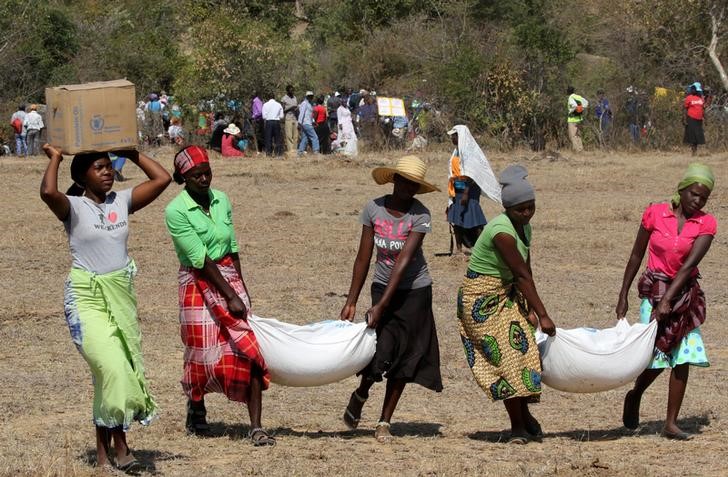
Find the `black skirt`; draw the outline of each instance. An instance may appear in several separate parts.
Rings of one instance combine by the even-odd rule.
[[[705,144],[705,140],[703,128],[703,121],[688,117],[687,122],[685,126],[684,139],[684,144],[697,145],[701,145]]]
[[[376,352],[371,362],[360,374],[376,381],[381,381],[383,376],[389,379],[398,379],[419,384],[426,388],[439,392],[443,390],[440,368],[439,346],[432,309],[432,285],[412,290],[397,290],[390,304],[384,312],[376,330],[377,336]],[[374,282],[371,287],[372,305],[378,304],[383,295],[386,286]]]

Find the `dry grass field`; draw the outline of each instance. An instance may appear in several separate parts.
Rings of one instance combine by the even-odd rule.
[[[375,386],[358,431],[347,432],[340,419],[356,378],[320,388],[287,388],[274,385],[264,394],[264,424],[277,434],[278,446],[256,450],[247,441],[247,410],[216,394],[208,397],[209,418],[218,435],[203,440],[184,434],[185,399],[179,385],[183,355],[177,324],[177,260],[163,222],[163,208],[180,190],[174,183],[153,205],[131,217],[130,253],[140,267],[136,282],[147,374],[162,417],[148,428],[133,426],[128,440],[149,475],[389,475],[414,476],[493,475],[590,475],[727,475],[728,345],[720,338],[728,312],[728,233],[728,154],[714,153],[700,159],[714,167],[718,185],[706,208],[718,217],[719,233],[701,267],[709,317],[703,329],[713,367],[693,370],[681,415],[682,428],[698,435],[689,443],[672,442],[659,437],[666,406],[667,376],[661,376],[644,398],[641,430],[631,434],[620,425],[624,389],[593,395],[565,394],[545,387],[541,403],[532,408],[547,434],[542,442],[521,447],[504,444],[509,424],[502,404],[492,404],[475,384],[464,358],[455,315],[456,292],[467,265],[462,258],[434,256],[449,249],[449,232],[444,218],[445,192],[421,196],[434,215],[433,231],[423,246],[434,281],[434,308],[440,341],[444,391],[438,395],[413,385],[407,388],[393,420],[394,443],[379,445],[372,436],[383,396],[383,385]],[[1,159],[0,267],[3,277],[0,322],[0,475],[94,475],[95,442],[91,420],[92,388],[88,368],[72,344],[62,313],[62,285],[71,260],[62,226],[39,199],[38,188],[46,159]],[[256,314],[299,324],[336,317],[345,299],[360,231],[357,215],[367,200],[392,190],[371,181],[370,169],[393,161],[396,155],[367,155],[354,161],[323,157],[281,161],[262,158],[213,159],[214,187],[227,191],[232,201],[242,264]],[[532,259],[537,288],[559,327],[611,326],[623,269],[644,207],[650,202],[668,199],[690,159],[687,154],[630,154],[589,152],[578,157],[520,152],[490,154],[496,171],[515,161],[527,166],[537,193]],[[448,151],[423,153],[430,167],[429,179],[446,186]],[[134,186],[144,175],[130,163],[124,172],[131,180],[116,187]],[[161,149],[156,158],[170,168],[172,151]],[[629,318],[637,319],[637,297],[633,290]],[[491,218],[500,210],[484,199],[485,214]],[[61,184],[69,185],[68,163],[63,162]],[[365,292],[358,308],[360,317],[370,303]]]

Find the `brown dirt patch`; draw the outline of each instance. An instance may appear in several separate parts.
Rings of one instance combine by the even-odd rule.
[[[184,398],[179,387],[182,353],[177,324],[177,261],[163,224],[163,208],[179,190],[174,183],[156,203],[132,217],[130,252],[140,266],[137,286],[146,364],[151,387],[161,407],[161,419],[148,428],[133,427],[128,440],[150,472],[165,475],[691,475],[721,474],[728,445],[722,421],[728,408],[728,346],[719,339],[728,310],[726,236],[721,230],[701,268],[710,312],[704,333],[713,367],[693,371],[681,415],[683,428],[699,434],[691,443],[671,443],[658,436],[666,408],[667,376],[662,376],[645,396],[641,418],[646,425],[637,436],[621,428],[621,402],[626,389],[594,395],[564,394],[547,388],[535,412],[547,434],[543,442],[517,448],[502,443],[509,425],[502,405],[491,403],[473,381],[462,352],[455,315],[455,295],[466,265],[462,259],[433,256],[449,247],[444,192],[421,196],[434,215],[434,230],[423,245],[434,280],[434,306],[441,346],[444,392],[436,394],[415,386],[408,387],[393,420],[394,444],[378,445],[372,437],[384,390],[376,385],[359,431],[346,433],[340,418],[356,379],[324,387],[297,389],[274,386],[264,394],[264,423],[279,436],[277,448],[253,449],[245,439],[248,417],[244,408],[212,395],[207,406],[220,437],[201,440],[183,435]],[[39,199],[37,190],[46,159],[1,159],[3,212],[0,216],[0,267],[5,277],[0,328],[0,475],[87,475],[95,472],[88,464],[94,448],[91,408],[92,390],[87,367],[71,343],[62,313],[62,286],[70,262],[63,228]],[[366,201],[389,190],[372,182],[369,169],[396,156],[368,155],[356,161],[327,158],[273,161],[262,158],[214,159],[215,186],[230,194],[243,266],[256,314],[301,324],[337,316],[347,291],[360,228],[356,217]],[[534,219],[533,265],[537,286],[553,318],[560,327],[610,326],[623,270],[645,204],[668,198],[690,158],[681,154],[586,154],[577,158],[566,152],[554,161],[519,152],[490,155],[497,171],[512,161],[527,164],[538,195],[538,212]],[[707,206],[722,225],[728,223],[726,153],[701,158],[715,168],[719,186]],[[448,152],[423,154],[430,165],[430,179],[445,187]],[[118,186],[134,186],[143,176],[131,163],[124,172],[131,180]],[[163,150],[157,156],[169,168],[172,153]],[[493,217],[499,209],[484,201],[487,216]],[[636,317],[636,296],[632,294],[630,317]],[[370,302],[364,295],[358,308],[361,315]],[[60,183],[69,184],[66,162]]]

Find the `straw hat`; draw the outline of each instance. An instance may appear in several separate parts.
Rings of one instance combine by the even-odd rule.
[[[395,173],[421,185],[417,193],[422,194],[440,190],[439,188],[425,181],[425,175],[427,167],[423,161],[416,156],[411,155],[405,156],[397,160],[395,167],[381,167],[375,168],[372,172],[372,176],[377,184],[392,183]]]
[[[223,132],[227,134],[236,135],[240,133],[241,132],[239,128],[233,123],[231,123]]]

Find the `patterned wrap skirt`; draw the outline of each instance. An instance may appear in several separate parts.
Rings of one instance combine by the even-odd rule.
[[[535,329],[528,321],[525,301],[513,283],[504,282],[500,278],[479,274],[469,270],[458,293],[457,304],[457,313],[461,337],[467,361],[474,375],[476,381],[493,401],[519,397],[526,397],[537,401],[541,391],[541,368],[539,351],[534,338]]]
[[[136,271],[135,263],[131,259],[125,268],[105,274],[97,274],[75,268],[71,270],[65,283],[64,310],[72,340],[89,367],[93,378],[94,393],[93,404],[93,423],[99,427],[128,429],[134,420],[146,426],[157,416],[157,406],[150,392],[145,376],[141,346],[141,333],[137,319],[137,301],[133,281]]]
[[[182,387],[188,398],[194,401],[202,400],[206,393],[223,392],[231,401],[248,402],[251,375],[254,364],[262,374],[264,390],[268,388],[270,377],[255,336],[247,321],[233,315],[228,311],[226,299],[203,278],[198,270],[182,266],[179,273],[180,333],[185,348]],[[242,300],[251,316],[250,301],[232,259],[228,255],[216,263],[220,272]]]

